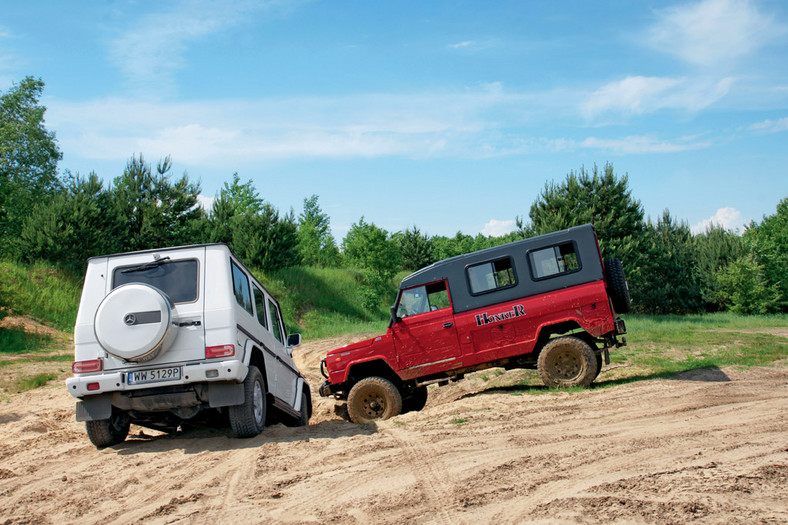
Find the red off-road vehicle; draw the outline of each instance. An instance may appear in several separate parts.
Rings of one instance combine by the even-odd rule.
[[[589,386],[598,375],[604,362],[609,363],[608,349],[626,344],[626,339],[617,337],[626,333],[625,324],[617,315],[629,311],[631,297],[619,259],[602,260],[595,231],[589,224],[439,261],[406,277],[401,284],[386,334],[330,351],[321,363],[321,371],[327,380],[319,389],[320,395],[346,399],[349,416],[356,423],[389,418],[406,411],[422,409],[427,401],[427,385],[463,379],[464,374],[492,367],[537,369],[548,387]]]

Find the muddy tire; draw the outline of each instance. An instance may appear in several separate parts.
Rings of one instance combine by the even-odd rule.
[[[427,386],[422,386],[414,389],[409,392],[407,397],[403,398],[403,404],[402,413],[405,413],[413,411],[421,411],[426,404],[428,397],[428,393]]]
[[[391,381],[381,377],[368,377],[355,384],[351,389],[348,396],[347,405],[349,417],[355,423],[360,424],[377,420],[385,420],[400,414],[403,406],[402,397],[399,391]]]
[[[98,448],[102,448],[112,446],[120,443],[124,441],[128,435],[130,426],[130,421],[128,416],[124,413],[114,411],[109,419],[86,421],[86,428],[87,434],[92,444]]]
[[[236,437],[245,438],[257,436],[263,431],[266,418],[266,398],[265,385],[261,374],[258,368],[251,365],[244,381],[244,404],[228,407],[228,411],[231,429]]]
[[[595,375],[594,377],[594,381],[598,377],[602,369],[603,365],[603,357],[601,353],[595,355],[596,359],[597,366],[597,370]]]
[[[550,340],[545,346],[540,353],[537,365],[538,370],[544,384],[550,388],[580,386],[589,386],[598,374],[597,357],[588,343],[576,337],[568,336]]]
[[[624,274],[622,262],[616,258],[605,260],[605,273],[608,290],[615,312],[619,314],[624,314],[629,312],[631,308],[631,300],[628,285]]]

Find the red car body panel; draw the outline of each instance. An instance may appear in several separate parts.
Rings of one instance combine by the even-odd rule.
[[[330,384],[344,383],[352,366],[381,359],[403,380],[409,380],[455,369],[468,367],[532,352],[542,327],[571,321],[596,338],[616,330],[604,280],[591,283],[457,314],[446,308],[403,319],[389,328],[386,334],[330,351],[326,361]]]

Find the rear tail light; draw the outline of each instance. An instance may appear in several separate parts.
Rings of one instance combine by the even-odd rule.
[[[210,358],[214,358],[234,356],[235,352],[235,346],[230,344],[228,345],[223,345],[207,347],[205,349],[205,357],[209,359]]]
[[[92,382],[94,383],[88,383],[87,386],[87,390],[90,391],[95,391],[100,389],[100,383],[96,382]]]
[[[92,359],[94,360],[77,361],[72,363],[72,373],[77,374],[95,372],[99,372],[103,370],[103,359]]]

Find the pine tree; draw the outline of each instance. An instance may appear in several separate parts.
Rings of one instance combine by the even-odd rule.
[[[299,250],[304,264],[308,265],[328,267],[337,265],[339,261],[339,251],[330,230],[330,220],[327,214],[323,213],[318,203],[318,195],[313,195],[309,198],[304,198],[304,210],[299,216],[297,225]]]

